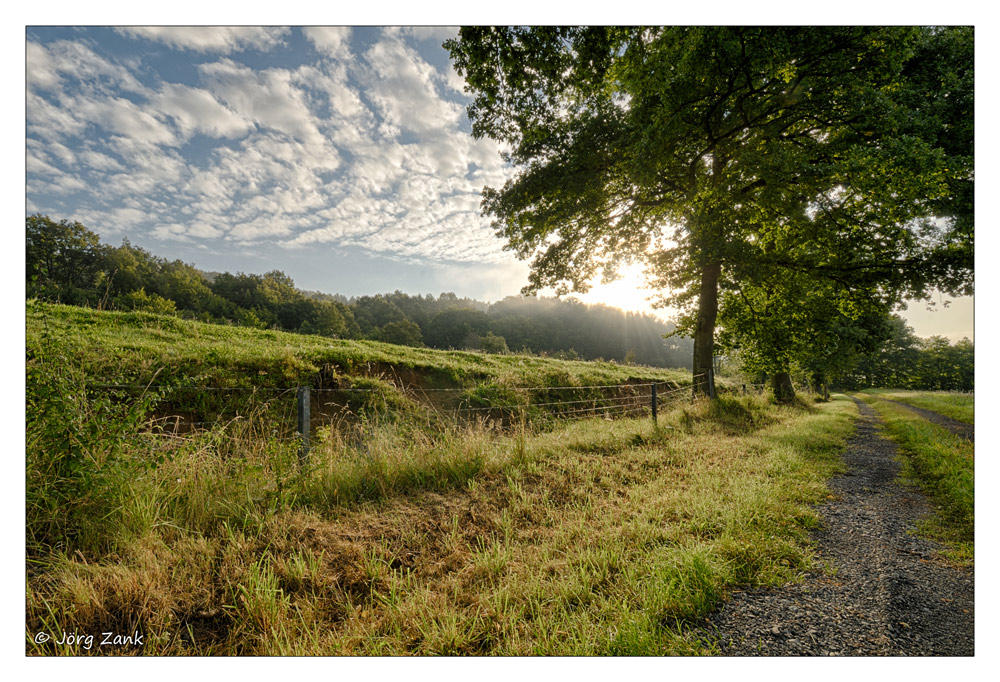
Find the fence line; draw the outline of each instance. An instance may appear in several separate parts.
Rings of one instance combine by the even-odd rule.
[[[551,417],[562,419],[567,415],[580,414],[592,414],[599,416],[617,411],[644,410],[651,408],[647,396],[635,395],[574,401],[567,401],[474,407],[458,407],[448,411],[463,413],[492,411],[513,414],[531,407],[547,407],[589,404],[564,410],[550,411],[545,414],[535,415],[535,419]],[[214,426],[223,422],[218,420],[214,421],[186,421],[175,414],[150,420],[156,423],[161,423],[164,429],[181,427]],[[332,421],[327,417],[320,416],[309,419],[309,425],[326,424]],[[229,423],[245,421],[242,416],[236,415],[228,420]],[[661,398],[657,401],[660,406],[672,404],[680,401],[668,401]],[[341,406],[341,411],[348,410],[347,406]]]
[[[641,388],[656,385],[675,385],[677,381],[659,381],[655,382],[610,384],[597,384],[562,386],[508,386],[496,384],[483,384],[467,387],[441,388],[410,387],[392,385],[388,387],[332,387],[310,388],[310,392],[376,392],[391,387],[397,390],[415,392],[467,392],[486,387],[518,391],[571,390],[621,388]],[[123,390],[156,390],[160,389],[179,390],[252,392],[274,391],[279,392],[294,392],[301,386],[287,387],[268,387],[264,386],[246,387],[193,386],[179,384],[174,385],[168,384],[118,384],[97,382],[85,384],[85,388],[97,388]],[[678,390],[691,389],[690,384],[673,389]],[[690,377],[694,379],[706,375],[703,373]]]
[[[540,403],[532,402],[523,404],[524,407],[538,407],[590,403],[632,400],[640,396],[632,396],[602,397],[577,400],[548,402]],[[456,408],[462,411],[485,410],[493,409],[504,406],[498,405],[496,406],[462,407]]]
[[[294,435],[280,436],[276,427],[267,438],[300,444],[299,457],[304,461],[309,452],[309,443],[314,424],[332,425],[337,417],[329,414],[313,417],[310,413],[313,392],[322,395],[333,393],[383,393],[391,388],[404,393],[417,394],[433,392],[466,394],[458,406],[448,409],[428,403],[428,407],[441,414],[451,414],[456,418],[483,412],[486,419],[493,419],[489,413],[495,413],[498,419],[508,423],[520,414],[524,418],[527,407],[548,408],[530,415],[531,421],[574,421],[591,418],[609,418],[643,414],[650,415],[656,423],[659,408],[677,404],[686,398],[700,374],[691,377],[692,384],[680,386],[674,381],[566,386],[506,386],[491,384],[460,388],[428,388],[395,386],[365,386],[311,388],[305,385],[292,388],[268,387],[234,387],[167,385],[136,385],[108,383],[84,384],[89,389],[160,391],[175,393],[210,391],[265,394],[266,400],[260,405],[260,409],[272,409],[272,401],[296,392],[296,428],[279,429]],[[627,395],[599,395],[581,399],[532,402],[528,396],[524,403],[470,406],[467,402],[477,399],[485,401],[502,396],[476,396],[475,391],[482,388],[494,388],[503,391],[532,392],[593,390],[627,392]],[[151,419],[150,425],[159,428],[163,436],[182,438],[188,434],[178,434],[179,428],[192,429],[189,433],[204,433],[198,427],[230,426],[236,423],[251,423],[238,413],[234,417],[212,421],[185,421],[180,414]],[[320,407],[337,407],[339,415],[353,415],[350,405],[336,402],[319,402]],[[279,403],[275,407],[281,420],[292,417],[290,406]],[[748,386],[756,388],[765,384],[742,384],[744,394]],[[663,391],[657,389],[662,386],[670,387]]]

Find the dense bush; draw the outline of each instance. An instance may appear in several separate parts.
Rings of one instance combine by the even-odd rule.
[[[157,459],[144,457],[140,432],[159,397],[153,392],[129,397],[114,391],[89,392],[84,372],[69,359],[70,354],[63,341],[48,333],[43,333],[37,343],[29,343],[26,353],[26,540],[29,551],[42,547],[56,547],[87,552],[106,550],[113,538],[122,536],[122,513],[130,484],[142,471],[158,464]]]

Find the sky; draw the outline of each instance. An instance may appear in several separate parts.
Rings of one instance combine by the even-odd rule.
[[[501,186],[510,175],[493,141],[473,139],[465,108],[470,100],[441,43],[457,31],[446,27],[194,27],[64,28],[28,26],[25,33],[26,93],[25,150],[26,212],[79,221],[113,246],[125,239],[158,255],[191,263],[204,270],[256,273],[282,269],[302,289],[356,296],[396,290],[435,295],[446,291],[491,302],[516,293],[527,283],[528,266],[506,250],[479,209],[481,189]],[[964,298],[946,307],[942,298],[932,314],[919,302],[903,313],[919,336],[972,337],[972,300]],[[651,313],[638,269],[631,269],[623,281],[596,288],[582,299]]]

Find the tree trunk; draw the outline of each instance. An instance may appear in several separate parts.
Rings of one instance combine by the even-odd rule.
[[[788,372],[779,372],[771,376],[771,387],[776,401],[780,403],[790,403],[794,398],[795,394],[790,375]]]
[[[829,401],[829,392],[828,387],[829,385],[825,374],[820,372],[814,373],[812,378],[813,390],[825,401]]]
[[[718,283],[721,271],[721,264],[717,262],[705,265],[702,270],[698,312],[693,347],[693,369],[694,379],[693,388],[695,396],[700,395],[715,396],[713,364],[714,346],[714,334],[718,310]]]

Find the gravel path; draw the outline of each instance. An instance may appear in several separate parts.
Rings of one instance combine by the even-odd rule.
[[[802,582],[777,589],[738,592],[712,618],[702,638],[715,643],[721,655],[814,656],[839,655],[862,656],[972,656],[974,652],[974,571],[954,567],[935,555],[938,545],[911,534],[915,521],[930,512],[921,493],[894,482],[900,465],[894,459],[897,446],[880,436],[879,418],[871,408],[856,399],[861,414],[856,434],[849,440],[844,456],[850,471],[830,482],[837,499],[819,508],[824,518],[824,529],[814,535],[821,561],[833,567],[836,572],[813,571]]]
[[[885,396],[878,396],[882,399],[901,406],[910,410],[930,421],[947,429],[953,433],[974,442],[974,425],[963,422],[946,416],[928,409],[916,407],[903,402],[884,397]]]

